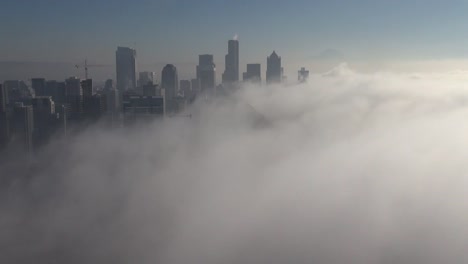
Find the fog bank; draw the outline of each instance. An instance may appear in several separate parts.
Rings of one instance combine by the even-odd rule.
[[[395,263],[419,264],[462,263],[468,258],[467,202],[468,170],[468,73],[463,71],[410,74],[381,73],[367,74],[356,72],[343,63],[328,73],[312,75],[307,84],[265,87],[247,85],[231,97],[212,102],[198,102],[190,111],[194,118],[172,118],[128,129],[109,131],[94,127],[67,142],[51,144],[32,161],[23,162],[20,157],[11,157],[0,166],[2,177],[8,177],[0,193],[0,263],[157,263],[168,264],[201,263],[346,263],[354,264]]]

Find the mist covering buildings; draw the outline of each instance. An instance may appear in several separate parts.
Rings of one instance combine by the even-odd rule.
[[[387,73],[369,74],[355,72],[344,64],[327,73],[310,76],[309,82],[286,87],[280,85],[258,86],[248,83],[232,97],[222,103],[194,103],[192,119],[178,118],[159,120],[121,130],[109,130],[93,127],[78,135],[69,143],[57,142],[44,149],[31,164],[36,168],[31,182],[31,168],[23,157],[2,157],[2,181],[16,179],[0,192],[1,263],[127,263],[131,262],[144,263],[287,263],[461,263],[467,256],[464,247],[467,243],[465,174],[468,148],[465,138],[468,130],[465,120],[468,112],[466,103],[458,99],[466,96],[466,75],[459,72],[419,75]],[[262,115],[267,125],[258,126],[255,112]]]
[[[109,78],[101,88],[91,79],[72,77],[57,81],[35,76],[29,85],[20,81],[8,81],[0,85],[0,148],[7,150],[0,155],[0,263],[158,263],[167,264],[190,263],[285,263],[418,264],[461,263],[468,258],[465,248],[468,243],[466,192],[468,115],[466,83],[468,79],[466,72],[445,72],[429,74],[408,74],[385,72],[374,74],[358,72],[343,63],[324,73],[311,73],[304,67],[299,69],[297,82],[285,82],[281,58],[275,51],[266,59],[266,86],[262,82],[261,63],[247,63],[243,81],[239,83],[239,40],[229,40],[221,84],[216,82],[216,68],[213,54],[199,55],[194,78],[179,80],[177,64],[168,64],[156,73],[151,71],[140,72],[137,83],[136,49],[119,47],[116,53],[116,84]],[[218,91],[235,83],[238,88],[225,93]],[[13,152],[8,148],[15,144],[20,147]]]

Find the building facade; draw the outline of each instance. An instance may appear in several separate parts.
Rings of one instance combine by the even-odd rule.
[[[260,84],[261,82],[261,64],[247,64],[247,70],[244,74],[243,72],[243,81],[247,82],[251,82]]]
[[[267,84],[281,83],[282,79],[283,72],[281,64],[281,57],[278,56],[274,50],[273,53],[268,57],[267,58],[267,63],[266,80]]]
[[[179,85],[177,69],[174,65],[170,64],[168,64],[163,68],[161,76],[161,88],[164,89],[164,95],[166,107],[166,111],[169,112],[173,112],[175,109],[175,99],[178,95]]]
[[[235,83],[239,81],[239,41],[237,40],[229,40],[228,45],[228,53],[225,57],[225,70],[222,76],[222,80],[223,84],[230,84]]]
[[[200,92],[202,92],[210,94],[214,94],[216,85],[216,68],[214,62],[213,55],[205,54],[203,55],[199,55],[199,63],[196,69],[197,74],[197,78],[200,82]]]
[[[122,93],[123,92],[130,89],[135,89],[137,85],[136,80],[136,50],[126,47],[118,47],[116,53],[116,66],[117,86],[117,90]]]

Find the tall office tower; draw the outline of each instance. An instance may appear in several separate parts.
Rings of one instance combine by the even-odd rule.
[[[6,146],[9,140],[9,131],[10,133],[9,127],[7,111],[8,99],[8,95],[6,87],[0,84],[0,150]]]
[[[43,96],[51,96],[55,103],[56,101],[57,103],[57,96],[58,82],[54,80],[47,80],[45,84],[45,92]]]
[[[83,106],[83,112],[86,118],[89,118],[92,114],[94,106],[93,93],[93,86],[92,79],[81,80],[81,87],[83,95],[83,100],[82,98]]]
[[[234,83],[239,81],[239,44],[238,40],[229,40],[228,45],[228,53],[225,57],[225,70],[222,76],[222,78],[223,84],[227,84]]]
[[[67,100],[67,87],[65,82],[57,82],[56,93],[54,98],[53,96],[53,99],[56,104],[56,106],[60,106],[66,104]]]
[[[160,90],[157,84],[149,83],[148,83],[142,87],[143,96],[161,96]]]
[[[110,90],[106,90],[105,93],[107,113],[116,113],[118,112],[119,98],[117,90],[113,89],[108,89]]]
[[[117,89],[121,93],[127,90],[136,88],[136,51],[133,49],[125,47],[118,47],[116,53],[116,67],[117,85]]]
[[[45,96],[46,94],[46,80],[43,78],[35,78],[31,79],[31,84],[33,91],[34,89],[35,96]]]
[[[32,106],[26,106],[21,103],[16,103],[13,109],[11,126],[12,130],[13,138],[13,144],[17,144],[22,147],[25,152],[31,153],[33,149],[33,141],[32,139],[34,127],[34,123],[33,110]]]
[[[200,79],[196,78],[191,80],[191,87],[192,95],[193,95],[197,94],[200,90]]]
[[[216,82],[216,75],[215,77],[216,68],[213,59],[213,55],[210,55],[206,54],[204,55],[199,55],[199,64],[196,69],[197,73],[197,77],[200,81],[200,86],[199,88],[200,92],[205,92],[210,94],[214,94],[215,90]]]
[[[243,81],[250,82],[254,83],[261,84],[261,64],[247,64],[247,70],[244,74],[243,72]]]
[[[180,93],[184,96],[182,97],[186,98],[186,99],[191,97],[191,81],[187,80],[180,80]]]
[[[146,71],[144,72],[140,72],[139,75],[138,86],[141,87],[142,87],[148,84],[153,84],[154,82],[155,77],[155,73],[154,72],[150,72]]]
[[[303,67],[298,71],[298,80],[300,83],[307,82],[307,81],[309,77],[309,71],[307,70]]]
[[[33,111],[34,130],[33,133],[33,143],[35,149],[45,144],[53,133],[57,120],[55,114],[55,104],[51,96],[37,96],[31,100]]]
[[[66,101],[69,106],[69,116],[71,119],[75,119],[80,118],[83,111],[82,105],[83,99],[83,91],[81,85],[81,81],[79,78],[73,77],[71,77],[65,80],[67,100]]]
[[[112,90],[114,89],[113,80],[111,79],[109,79],[105,81],[104,91],[105,90]]]
[[[164,116],[165,109],[164,98],[159,96],[148,96],[128,95],[128,94],[123,96],[122,112],[123,114],[123,124],[128,125],[132,124],[138,121],[150,121],[156,118]]]
[[[6,87],[1,84],[0,85],[0,113],[6,112],[8,103],[8,93]]]
[[[178,77],[177,70],[175,66],[171,64],[167,64],[163,69],[162,71],[161,78],[161,86],[163,90],[164,88],[164,97],[166,105],[166,110],[167,112],[171,112],[175,111],[175,99],[178,93]]]
[[[282,72],[281,61],[281,57],[278,56],[274,50],[273,52],[267,59],[267,65],[266,78],[267,84],[278,83],[282,82]]]

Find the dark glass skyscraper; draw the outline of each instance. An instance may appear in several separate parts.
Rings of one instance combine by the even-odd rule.
[[[0,84],[0,150],[4,147],[5,147],[8,142],[9,138],[9,126],[7,112],[8,96],[6,87]]]
[[[164,88],[166,107],[166,111],[172,112],[175,108],[175,97],[177,96],[178,92],[178,85],[179,83],[177,70],[175,66],[171,64],[167,64],[163,69],[162,71],[161,78],[161,86],[163,90]]]
[[[31,153],[33,149],[33,141],[32,139],[34,127],[34,123],[33,110],[32,106],[26,106],[21,103],[16,103],[13,109],[12,118],[12,129],[15,136],[13,140],[13,144],[16,144],[23,148],[24,151]]]
[[[244,74],[243,72],[243,80],[246,81],[257,83],[261,83],[261,64],[247,64],[247,70]]]
[[[43,78],[32,78],[31,81],[32,89],[34,90],[35,96],[45,96],[47,95],[46,90],[46,80]]]
[[[274,50],[273,53],[268,57],[267,58],[267,63],[266,80],[267,84],[278,83],[282,82],[282,72],[281,61],[281,57],[278,56]]]
[[[199,64],[197,67],[197,77],[200,81],[200,92],[206,92],[212,94],[214,94],[214,92],[216,84],[216,79],[215,75],[216,69],[213,58],[213,55],[210,55],[207,54],[203,55],[199,55]]]
[[[225,70],[222,76],[223,84],[225,84],[234,83],[239,81],[239,41],[237,40],[229,40],[228,45],[228,53],[225,57]]]
[[[136,51],[133,49],[125,47],[118,47],[116,53],[116,67],[117,85],[117,89],[120,93],[130,89],[135,89],[137,84],[136,81]]]

